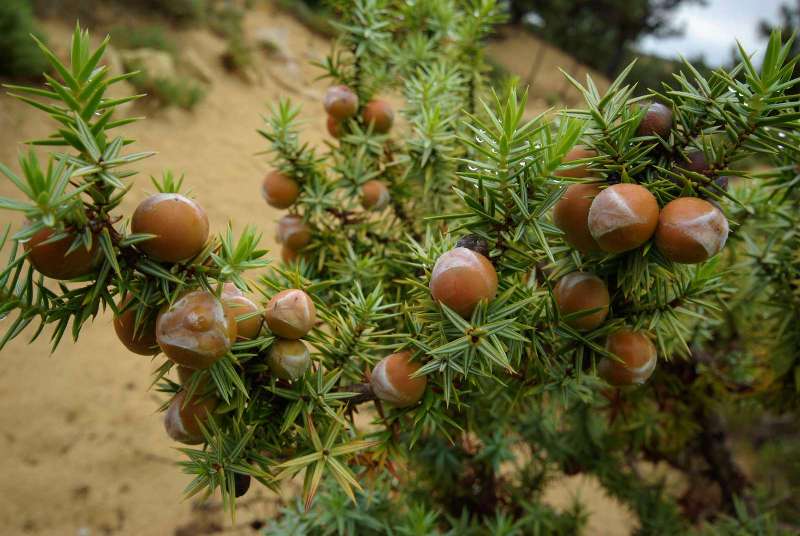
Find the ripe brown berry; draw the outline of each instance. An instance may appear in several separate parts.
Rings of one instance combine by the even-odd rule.
[[[136,323],[137,307],[133,306],[126,309],[133,298],[129,296],[120,302],[117,309],[125,311],[115,317],[113,322],[116,334],[125,347],[132,352],[141,355],[155,356],[160,350],[156,339],[155,316],[150,312],[146,313],[137,327]]]
[[[300,186],[296,181],[277,170],[273,170],[265,176],[262,186],[262,196],[270,206],[280,209],[285,209],[293,205],[299,196],[300,192]]]
[[[245,296],[223,296],[222,301],[227,312],[235,318],[258,312],[259,308],[255,303]],[[258,315],[237,321],[237,335],[240,340],[250,340],[258,337],[263,323],[263,316],[259,314]]]
[[[657,359],[656,347],[646,334],[625,329],[621,329],[609,335],[606,344],[606,349],[620,359],[619,361],[605,357],[598,363],[598,371],[601,377],[613,386],[624,386],[645,383],[655,370]]]
[[[281,249],[281,258],[283,262],[287,264],[295,262],[304,257],[297,251],[287,247],[284,245]]]
[[[24,248],[28,253],[27,259],[37,271],[50,278],[61,280],[68,280],[83,276],[91,273],[98,258],[98,240],[93,238],[91,247],[88,251],[82,244],[68,254],[76,235],[69,234],[58,240],[45,244],[54,234],[54,230],[46,227],[37,232],[24,244]]]
[[[640,136],[648,136],[657,135],[663,138],[667,138],[672,128],[672,111],[666,106],[658,102],[653,102],[646,106],[646,111],[638,128],[636,133]]]
[[[357,113],[359,103],[357,95],[348,87],[344,85],[333,86],[328,89],[324,98],[324,107],[327,113],[336,120],[341,121],[351,117]]]
[[[246,494],[250,487],[251,483],[251,476],[246,474],[242,474],[236,473],[234,476],[234,494],[237,498],[242,496]]]
[[[169,193],[157,193],[140,202],[133,215],[131,228],[133,233],[144,233],[156,235],[151,239],[136,244],[138,248],[153,259],[164,262],[182,262],[195,256],[203,250],[209,233],[209,223],[206,213],[196,202],[179,194]]]
[[[232,282],[227,282],[223,284],[222,295],[223,298],[229,297],[240,296],[244,296],[244,293]]]
[[[701,174],[709,170],[710,168],[708,161],[703,151],[694,149],[687,152],[686,158],[681,160],[680,167],[688,171]]]
[[[299,340],[280,339],[276,339],[270,347],[268,358],[268,365],[272,374],[281,379],[288,380],[296,380],[302,376],[309,367],[311,362],[308,349],[303,341]]]
[[[469,317],[477,305],[482,300],[491,300],[495,297],[498,286],[498,278],[494,267],[486,257],[472,250],[462,247],[457,247],[440,255],[435,265],[431,277],[429,287],[434,300],[442,303],[463,317]]]
[[[204,442],[204,438],[199,424],[207,422],[209,414],[217,407],[217,400],[212,397],[201,398],[196,395],[185,404],[186,392],[181,390],[171,401],[164,418],[164,422],[167,433],[173,440],[186,444],[199,444]]]
[[[723,212],[709,202],[698,198],[690,197],[682,197],[669,202],[661,211],[655,237],[655,244],[664,256],[669,260],[680,263],[696,263],[704,261],[715,255],[724,247],[729,231],[728,221]]]
[[[311,229],[304,221],[302,217],[297,215],[284,215],[277,223],[276,241],[293,250],[299,250],[308,244],[311,240]]]
[[[561,315],[572,315],[582,311],[597,310],[594,312],[567,319],[566,323],[577,330],[584,331],[593,330],[603,324],[609,312],[610,296],[605,282],[595,275],[590,273],[577,271],[566,275],[560,279],[553,291],[556,303]]]
[[[576,145],[566,154],[562,160],[562,164],[568,164],[574,161],[592,158],[597,156],[597,152],[583,145]],[[577,166],[566,169],[559,169],[554,174],[560,177],[564,177],[581,178],[594,176],[593,172],[589,170],[586,164],[582,164]]]
[[[329,115],[328,114],[326,122],[327,131],[333,138],[338,139],[343,135],[341,122],[337,121],[333,116]]]
[[[316,321],[316,309],[312,300],[304,291],[297,289],[287,289],[278,293],[269,300],[264,316],[269,328],[275,335],[287,339],[298,339],[306,335],[313,327]]]
[[[456,242],[456,247],[464,247],[482,255],[487,258],[489,258],[489,245],[487,241],[479,236],[474,234],[470,234],[462,237]]]
[[[185,294],[158,315],[156,326],[156,334],[159,346],[169,359],[178,364],[195,369],[208,368],[229,351],[237,336],[237,325],[234,312],[224,307],[213,293],[203,290],[197,290]]]
[[[600,186],[593,184],[574,184],[569,186],[554,207],[553,218],[555,225],[565,233],[565,240],[576,249],[585,253],[600,251],[600,247],[592,236],[588,226],[588,217],[590,208],[594,199],[601,191]]]
[[[590,232],[602,250],[612,253],[619,253],[638,248],[649,240],[654,233],[658,222],[659,208],[655,197],[642,185],[622,183],[608,187],[596,196],[589,210],[588,223]]]
[[[421,363],[411,361],[411,352],[405,351],[388,355],[377,364],[372,372],[370,379],[371,388],[378,399],[398,407],[407,407],[416,404],[424,395],[427,383],[427,376],[410,377],[421,368]]]
[[[367,210],[380,210],[386,207],[389,203],[391,199],[391,195],[386,185],[380,180],[373,179],[364,183],[361,187],[361,202],[363,207]]]
[[[363,120],[368,126],[372,126],[373,133],[383,134],[387,133],[392,127],[394,119],[394,113],[390,104],[384,100],[374,99],[367,103],[362,113]]]

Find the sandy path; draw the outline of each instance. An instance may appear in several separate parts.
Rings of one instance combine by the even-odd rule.
[[[227,533],[253,534],[249,522],[275,512],[270,493],[257,487],[249,493],[233,528],[214,500],[206,507],[178,499],[188,480],[173,463],[180,458],[163,431],[160,417],[155,414],[159,397],[147,391],[154,362],[127,352],[116,340],[109,315],[103,315],[87,326],[77,345],[66,340],[52,357],[46,335],[30,345],[22,336],[5,348],[0,357],[0,493],[0,534],[65,535],[123,534],[140,535]],[[121,209],[126,215],[153,189],[147,177],[168,168],[184,174],[194,196],[207,210],[213,231],[223,231],[229,218],[237,229],[250,222],[263,228],[265,244],[273,250],[272,223],[279,215],[259,198],[260,178],[268,167],[265,158],[254,154],[266,146],[256,132],[268,102],[292,93],[268,75],[251,85],[225,74],[215,61],[208,59],[216,77],[204,101],[191,113],[171,109],[126,128],[125,134],[139,140],[133,150],[157,150],[160,154],[137,165],[136,185]],[[325,82],[312,82],[319,72],[306,65],[308,60],[326,53],[329,45],[286,16],[264,8],[247,16],[246,25],[249,33],[262,26],[288,27],[289,43],[295,52],[295,66],[271,61],[268,72],[281,76],[285,82],[305,89],[301,95],[290,95],[305,106],[304,115],[309,121],[303,137],[314,144],[321,145],[324,129],[317,102],[309,98],[324,89]],[[51,120],[3,95],[0,101],[0,161],[14,166],[21,141],[49,133]],[[189,31],[177,36],[183,48],[192,48],[202,57],[215,58],[224,46],[220,39],[201,31]],[[595,527],[623,526],[629,516],[604,501],[593,503]],[[555,504],[565,504],[580,484],[574,481],[547,494]],[[46,25],[53,43],[67,44],[68,27],[54,23]],[[0,181],[0,195],[17,197],[7,180]],[[0,212],[0,225],[21,220]],[[582,495],[594,495],[591,483]],[[266,59],[259,60],[264,73]]]

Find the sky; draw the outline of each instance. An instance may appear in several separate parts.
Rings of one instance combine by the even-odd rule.
[[[731,57],[731,50],[737,38],[748,51],[763,51],[767,43],[757,33],[758,22],[763,19],[777,21],[780,0],[708,0],[706,6],[686,5],[676,10],[674,18],[677,26],[685,28],[684,35],[676,38],[662,39],[647,37],[640,42],[639,48],[643,51],[666,57],[684,56],[690,58],[703,54],[707,62],[714,67],[729,62]],[[761,54],[756,54],[756,62]]]

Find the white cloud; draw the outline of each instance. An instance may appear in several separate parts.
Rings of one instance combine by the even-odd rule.
[[[731,51],[738,39],[749,52],[763,51],[766,42],[758,35],[757,29],[758,23],[763,19],[777,19],[780,0],[709,0],[708,6],[686,5],[677,11],[674,18],[676,25],[685,28],[684,34],[676,38],[660,39],[648,37],[640,41],[639,48],[643,51],[673,58],[681,54],[688,57],[703,55],[710,64],[717,65],[728,62],[731,57]],[[761,55],[756,54],[756,62]]]

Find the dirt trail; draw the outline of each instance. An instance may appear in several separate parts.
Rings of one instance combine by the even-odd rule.
[[[147,390],[155,363],[127,352],[117,341],[107,313],[88,325],[77,345],[65,340],[56,355],[50,355],[47,334],[31,344],[22,336],[5,348],[0,357],[0,493],[0,525],[4,534],[60,535],[126,534],[143,536],[173,534],[254,534],[249,522],[275,513],[275,496],[256,485],[240,508],[235,528],[220,511],[218,499],[204,506],[194,501],[180,502],[181,489],[190,481],[173,463],[181,457],[163,432],[156,394]],[[293,63],[258,58],[262,79],[251,85],[224,72],[216,59],[224,46],[222,40],[202,30],[185,31],[174,36],[183,49],[192,49],[212,66],[214,80],[204,101],[192,113],[170,109],[126,128],[125,133],[138,141],[132,150],[157,150],[159,155],[137,164],[136,185],[121,209],[127,215],[152,189],[148,175],[158,176],[166,168],[184,174],[194,196],[207,210],[213,231],[222,232],[230,217],[236,230],[251,222],[264,230],[265,245],[277,253],[271,228],[279,213],[266,206],[259,194],[260,178],[269,167],[265,158],[254,154],[266,146],[256,132],[267,104],[287,96],[304,105],[303,117],[308,120],[303,139],[321,146],[325,127],[316,97],[324,90],[325,82],[313,82],[319,72],[307,63],[324,55],[330,46],[291,18],[265,5],[247,15],[246,30],[250,34],[263,27],[287,28],[289,48],[294,51]],[[22,141],[50,133],[52,121],[4,95],[0,99],[0,160],[15,168]],[[593,485],[583,486],[573,479],[547,493],[554,504],[567,505],[570,495],[580,488],[595,513],[591,524],[605,534],[626,534],[630,516],[597,493]],[[70,25],[48,21],[45,25],[51,43],[67,46]],[[8,181],[1,180],[0,195],[18,197]],[[0,225],[21,220],[0,212]]]

